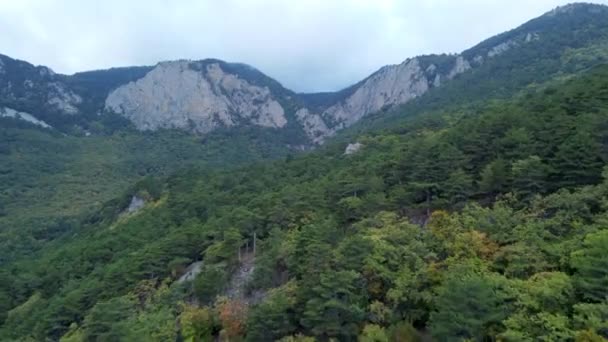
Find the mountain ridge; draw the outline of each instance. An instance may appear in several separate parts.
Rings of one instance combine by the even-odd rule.
[[[73,118],[66,120],[72,125],[87,126],[86,121],[100,114],[118,114],[132,122],[138,130],[152,130],[163,128],[188,130],[199,133],[207,133],[219,127],[232,127],[236,125],[251,125],[279,129],[288,123],[300,129],[312,145],[320,144],[343,128],[349,127],[368,115],[407,103],[449,82],[458,75],[481,66],[487,61],[507,52],[543,40],[543,33],[558,21],[569,20],[571,25],[583,25],[590,17],[608,16],[607,6],[593,4],[577,3],[557,8],[514,29],[488,39],[458,54],[425,55],[408,58],[401,63],[383,66],[359,82],[335,92],[315,93],[296,93],[252,66],[242,63],[231,63],[216,59],[163,61],[153,66],[125,67],[76,73],[72,75],[55,74],[48,67],[36,66],[0,55],[0,62],[25,63],[20,69],[30,69],[30,75],[38,71],[39,77],[2,85],[3,71],[0,71],[0,104],[11,109],[27,113],[53,126],[53,114],[62,116],[80,114],[89,118],[81,119]],[[131,85],[145,78],[156,71],[174,81],[174,89],[168,92],[161,76],[153,75],[145,88]],[[215,65],[213,73],[219,78],[212,84],[204,80],[210,73],[200,67]],[[119,88],[123,89],[122,96],[109,96]],[[178,65],[168,73],[157,70]],[[10,91],[16,88],[18,93],[15,97]],[[187,68],[204,75],[198,76]],[[210,90],[200,92],[201,87]],[[104,81],[93,80],[93,76]],[[164,100],[158,98],[162,92]]]

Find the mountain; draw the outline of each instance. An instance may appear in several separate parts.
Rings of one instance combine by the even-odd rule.
[[[365,79],[339,92],[315,94],[296,94],[254,68],[246,65],[215,60],[162,62],[152,67],[132,67],[81,73],[70,76],[54,74],[49,68],[35,66],[0,55],[0,106],[27,113],[50,125],[65,128],[76,125],[90,133],[90,121],[99,121],[99,115],[117,114],[127,119],[139,130],[178,129],[205,134],[220,128],[255,126],[280,130],[288,126],[299,136],[293,144],[321,144],[326,138],[372,114],[391,109],[417,99],[431,90],[447,87],[451,89],[465,87],[474,95],[503,93],[508,96],[521,87],[564,75],[572,74],[606,60],[605,34],[608,30],[608,10],[606,6],[586,4],[574,4],[558,8],[513,30],[489,39],[457,55],[433,55],[411,58],[398,65],[385,66]],[[453,99],[448,95],[434,91],[440,97]]]
[[[345,156],[343,144],[329,145],[313,153],[279,161],[261,163],[234,170],[190,170],[174,174],[165,180],[146,179],[77,223],[76,233],[59,239],[36,254],[1,268],[0,296],[5,312],[0,337],[7,340],[176,340],[208,340],[229,336],[254,341],[271,341],[301,335],[347,341],[366,336],[396,336],[389,340],[418,339],[430,335],[438,341],[463,339],[564,340],[592,336],[599,340],[606,337],[606,227],[608,185],[605,171],[608,130],[608,65],[598,66],[567,80],[556,80],[543,89],[532,89],[512,99],[487,101],[474,113],[457,106],[423,114],[402,133],[360,135],[361,149]]]
[[[567,78],[598,64],[605,63],[608,59],[606,37],[608,27],[606,6],[580,3],[559,7],[512,30],[488,39],[461,53],[462,59],[472,66],[470,71],[461,74],[450,82],[445,82],[443,86],[405,104],[367,115],[350,130],[354,135],[362,131],[394,127],[396,123],[406,116],[411,118],[422,112],[454,104],[469,105],[492,98],[508,98],[525,88],[542,87],[544,83],[553,79]],[[451,63],[443,64],[439,60],[433,63],[449,69]]]
[[[252,341],[306,339],[299,334],[325,339],[353,340],[376,335],[411,341],[419,334],[430,334],[439,340],[568,340],[606,337],[604,286],[605,247],[606,187],[602,170],[606,162],[608,11],[604,5],[576,4],[564,6],[458,54],[418,56],[382,69],[338,93],[297,94],[249,65],[214,60],[162,62],[154,66],[130,67],[63,75],[0,55],[0,340],[191,340],[243,336]]]
[[[118,68],[65,75],[56,74],[49,69],[0,55],[0,235],[5,242],[0,260],[12,259],[36,249],[57,237],[71,231],[73,217],[98,209],[102,203],[116,197],[120,190],[147,176],[167,175],[186,167],[218,168],[239,166],[251,162],[284,157],[329,141],[352,142],[362,132],[398,129],[404,118],[413,119],[421,113],[456,105],[469,106],[472,111],[476,103],[493,99],[508,98],[525,89],[541,88],[554,79],[566,79],[606,61],[608,57],[608,11],[606,5],[574,4],[558,8],[515,29],[491,38],[457,55],[430,55],[411,58],[398,65],[385,66],[362,81],[338,92],[313,94],[296,94],[253,67],[212,59],[197,61],[170,61],[151,66]],[[22,230],[38,238],[21,239]]]

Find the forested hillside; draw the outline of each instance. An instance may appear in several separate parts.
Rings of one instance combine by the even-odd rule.
[[[539,87],[549,80],[557,78],[567,78],[596,65],[608,62],[608,23],[606,6],[580,3],[560,7],[540,17],[533,19],[517,28],[488,39],[462,53],[463,57],[472,62],[473,69],[423,96],[409,103],[385,112],[376,113],[363,120],[352,129],[354,133],[367,130],[390,127],[402,120],[404,114],[413,116],[427,111],[457,104],[466,104],[484,101],[488,99],[509,98],[522,89]],[[445,55],[424,57],[439,66],[445,65]],[[488,54],[492,55],[492,50],[499,51],[498,57],[487,58]]]
[[[293,139],[286,134],[281,134],[271,129],[259,129],[251,127],[228,131],[218,131],[203,137],[175,131],[164,131],[142,134],[127,127],[111,134],[82,137],[66,135],[7,118],[0,118],[0,264],[26,254],[32,254],[40,247],[59,237],[74,233],[82,216],[99,210],[104,202],[120,196],[124,190],[146,176],[155,175],[159,177],[167,176],[177,170],[192,167],[204,167],[210,169],[229,168],[255,161],[282,157],[298,150],[297,146],[287,147]]]
[[[60,76],[44,66],[35,66],[0,54],[0,262],[9,262],[26,256],[32,257],[44,245],[79,232],[82,217],[100,210],[104,202],[121,196],[122,191],[145,177],[167,177],[176,171],[200,166],[208,169],[231,168],[258,161],[280,158],[313,148],[338,129],[362,115],[362,122],[334,139],[346,143],[358,139],[361,133],[376,134],[384,129],[399,127],[406,118],[413,121],[415,116],[458,106],[469,115],[492,99],[508,99],[527,87],[530,91],[542,90],[546,83],[556,79],[565,80],[608,60],[608,10],[605,5],[577,4],[564,6],[524,24],[514,30],[495,36],[457,55],[420,55],[399,65],[385,66],[371,76],[337,93],[296,94],[248,65],[228,63],[213,59],[160,63],[158,66],[115,68]],[[216,126],[210,134],[189,134],[179,128],[142,131],[124,115],[107,112],[106,100],[118,87],[127,88],[113,98],[116,109],[161,97],[149,94],[163,93],[163,101],[155,104],[151,101],[146,110],[134,110],[143,127],[151,122],[162,128],[174,121],[185,124],[180,114],[194,108],[197,115],[212,115],[215,110],[228,115],[236,126]],[[287,122],[283,127],[259,126],[258,101],[276,99],[282,106]],[[272,95],[270,99],[248,97],[251,93],[221,88],[224,81],[247,81],[249,89],[267,89]],[[216,64],[223,75],[215,85],[217,92],[200,92],[200,86],[209,85],[199,73]],[[19,111],[50,126],[45,128],[23,119],[7,117],[5,110]],[[332,115],[347,121],[325,127],[323,122],[333,122]],[[186,74],[201,80],[197,87],[187,82]],[[144,84],[132,94],[128,85],[139,81]],[[245,93],[251,106],[238,107]],[[143,83],[142,78],[156,70],[155,76]],[[200,102],[214,104],[205,111]],[[144,92],[150,96],[126,96]]]
[[[231,340],[266,341],[360,340],[365,341],[441,340],[600,341],[608,337],[608,229],[608,171],[604,168],[608,150],[608,66],[598,66],[577,77],[556,81],[520,93],[512,99],[490,100],[471,105],[457,105],[426,112],[391,129],[357,137],[363,148],[352,154],[344,154],[344,144],[331,144],[316,152],[234,170],[191,169],[160,179],[147,178],[130,189],[120,198],[105,203],[102,210],[78,221],[77,234],[62,236],[29,258],[21,258],[0,268],[0,338],[5,340],[128,341],[210,340],[213,336]],[[193,280],[177,281],[194,261],[202,261],[201,271]],[[134,199],[144,199],[143,209],[129,210]]]

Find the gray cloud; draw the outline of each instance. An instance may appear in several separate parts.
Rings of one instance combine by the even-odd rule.
[[[402,0],[187,0],[114,0],[96,1],[74,0],[13,0],[0,2],[0,53],[50,67],[62,73],[129,65],[151,65],[163,60],[215,58],[251,64],[296,91],[336,90],[358,81],[385,64],[398,63],[408,57],[428,53],[459,52],[488,37],[515,27],[559,5],[567,4],[569,0],[420,0],[416,1]],[[608,0],[595,1],[608,5]]]

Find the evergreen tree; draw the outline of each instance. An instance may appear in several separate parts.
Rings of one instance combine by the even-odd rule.
[[[497,324],[505,317],[505,309],[503,301],[493,284],[487,277],[477,274],[463,274],[449,278],[439,291],[435,306],[436,310],[430,316],[430,329],[434,337],[441,341],[470,340],[481,341],[492,332],[491,327]]]
[[[458,169],[450,174],[446,181],[442,185],[442,189],[444,193],[443,197],[447,199],[450,204],[455,204],[459,202],[463,202],[467,200],[472,193],[473,181],[472,177],[468,174],[462,169]]]
[[[601,175],[603,163],[600,157],[600,149],[599,145],[593,137],[588,133],[578,132],[564,141],[559,147],[552,163],[552,167],[554,171],[553,177],[555,181],[555,186],[566,187],[571,187],[583,184],[593,184],[597,182],[601,179]]]
[[[360,275],[353,271],[339,271],[335,272],[321,274],[319,283],[312,290],[312,297],[306,302],[305,309],[302,316],[301,323],[306,329],[316,336],[324,339],[333,337],[343,340],[352,340],[357,336],[359,329],[359,325],[363,322],[364,316],[364,311],[362,305],[363,300]]]
[[[608,294],[608,254],[605,252],[608,245],[608,230],[602,230],[598,232],[590,234],[584,240],[583,248],[573,253],[571,257],[571,262],[572,266],[576,271],[577,288],[581,291],[582,297],[593,302],[601,302],[607,300]]]
[[[526,201],[530,200],[535,194],[538,194],[546,190],[546,181],[548,174],[548,168],[538,156],[529,156],[531,157],[514,162],[512,166],[512,175],[513,179],[512,186],[515,193],[521,200]]]
[[[481,191],[486,193],[495,194],[502,192],[507,188],[510,176],[508,171],[508,167],[507,162],[502,159],[496,159],[484,167],[480,175],[481,179],[480,178],[479,186]]]

